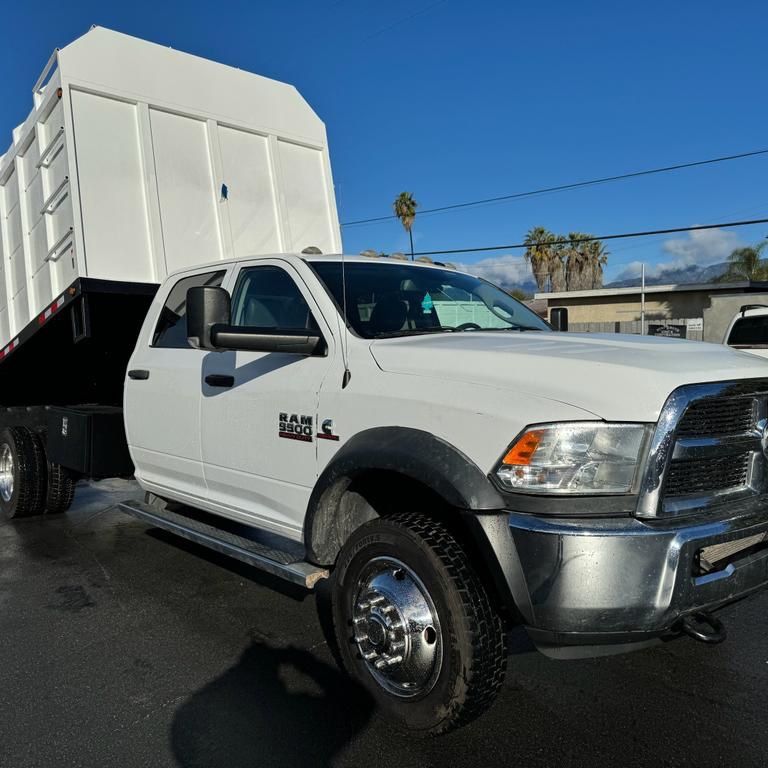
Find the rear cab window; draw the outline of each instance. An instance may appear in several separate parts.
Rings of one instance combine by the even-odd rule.
[[[187,291],[193,287],[210,286],[219,287],[222,283],[227,270],[214,271],[193,275],[179,279],[172,288],[160,312],[155,328],[150,347],[184,349],[191,348],[187,340],[186,317],[186,301]]]
[[[727,342],[728,345],[739,347],[768,347],[768,314],[760,314],[762,315],[745,316],[736,320],[731,329]]]

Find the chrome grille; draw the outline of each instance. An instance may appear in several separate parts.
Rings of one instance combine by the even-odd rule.
[[[752,453],[748,452],[724,456],[694,459],[678,460],[672,462],[668,472],[665,487],[665,496],[683,496],[744,487],[747,482]]]
[[[754,397],[739,397],[731,399],[719,398],[695,402],[687,409],[682,418],[677,431],[677,436],[690,437],[708,437],[713,435],[728,436],[748,433],[754,427]]]
[[[656,431],[653,436],[641,489],[637,512],[639,517],[659,517],[694,514],[712,506],[768,495],[768,454],[763,451],[764,436],[768,436],[768,379],[745,380],[683,386],[674,391],[663,408]]]

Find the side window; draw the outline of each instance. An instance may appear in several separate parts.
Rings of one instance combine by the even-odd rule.
[[[267,265],[244,269],[239,276],[235,290],[232,305],[232,325],[289,330],[317,329],[309,307],[294,281],[283,269],[275,266]]]
[[[731,330],[727,343],[730,345],[768,345],[768,315],[755,315],[757,316],[744,317],[736,321]]]
[[[163,348],[190,348],[187,341],[186,320],[186,298],[187,292],[191,287],[208,286],[220,286],[225,274],[224,270],[190,276],[180,279],[172,288],[160,313],[154,333],[151,346]]]

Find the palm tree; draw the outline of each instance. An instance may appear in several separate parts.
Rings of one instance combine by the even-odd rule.
[[[524,256],[526,261],[529,262],[539,291],[546,291],[550,289],[551,283],[551,272],[555,258],[559,261],[561,257],[560,253],[555,257],[555,249],[553,245],[557,238],[553,233],[543,227],[533,227],[528,232],[524,241],[526,248]]]
[[[567,290],[566,256],[565,247],[562,242],[556,242],[551,245],[550,264],[549,268],[551,288],[552,292],[562,292]],[[559,235],[555,235],[555,241],[563,240]]]
[[[568,243],[564,246],[566,262],[567,286],[568,291],[583,290],[591,287],[590,272],[589,266],[590,258],[588,251],[589,241],[585,239],[590,235],[571,231],[568,235]]]
[[[603,266],[607,264],[609,253],[603,242],[599,240],[593,240],[588,244],[590,259],[591,283],[590,288],[595,289],[602,288],[603,284]]]
[[[736,249],[729,255],[729,268],[725,278],[731,280],[768,280],[768,264],[761,259],[761,255],[767,244],[765,240],[756,245]]]
[[[569,243],[565,246],[566,258],[566,266],[568,290],[588,290],[602,287],[603,273],[603,266],[607,263],[608,252],[602,241],[590,239],[591,235],[585,233],[571,232],[568,236]]]
[[[393,206],[395,216],[400,220],[403,226],[408,233],[410,241],[411,259],[414,260],[414,253],[412,232],[412,228],[416,214],[417,203],[410,192],[401,192],[394,201]]]

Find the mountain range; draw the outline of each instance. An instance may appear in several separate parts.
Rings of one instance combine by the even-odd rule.
[[[683,268],[661,270],[656,273],[646,273],[646,285],[687,284],[695,283],[702,284],[715,282],[723,276],[728,270],[730,264],[726,262],[704,266],[691,265]],[[641,281],[639,276],[615,281],[605,284],[605,288],[616,288],[640,286]]]
[[[661,270],[657,272],[649,270],[646,274],[646,285],[689,284],[704,284],[716,282],[728,271],[729,265],[727,261],[706,266],[691,265],[681,268]],[[496,279],[497,283],[507,290],[518,289],[531,296],[539,291],[532,277],[514,280],[504,279],[499,280],[500,275],[492,275],[489,279]],[[605,283],[603,287],[612,288],[639,287],[641,282],[640,275]]]

